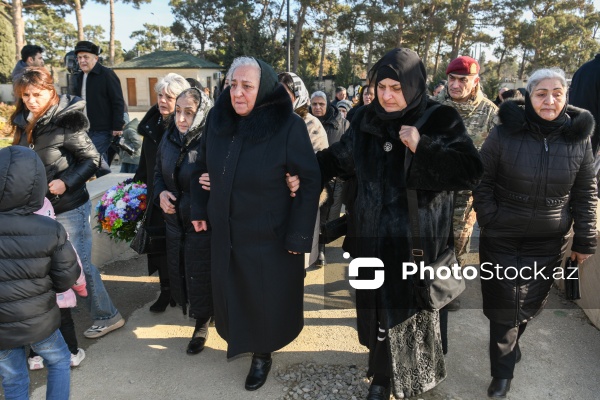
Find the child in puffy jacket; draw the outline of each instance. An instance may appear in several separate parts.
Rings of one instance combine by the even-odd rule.
[[[64,292],[56,294],[56,298],[61,314],[61,324],[59,329],[71,353],[71,367],[78,366],[85,357],[85,351],[78,347],[78,343],[75,331],[74,323],[70,309],[76,307],[77,303],[75,292],[82,297],[87,297],[86,281],[81,262],[77,254],[77,260],[81,270],[80,276],[72,288]],[[44,368],[43,358],[31,349],[28,360],[30,371]],[[44,204],[42,208],[34,213],[56,219],[53,207],[50,201],[44,197]]]

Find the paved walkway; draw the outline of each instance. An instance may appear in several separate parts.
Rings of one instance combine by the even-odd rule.
[[[333,243],[339,247],[328,248],[327,256],[330,263],[326,269],[309,270],[306,281],[305,308],[305,328],[297,340],[274,355],[274,368],[265,386],[256,392],[246,392],[242,386],[251,360],[247,355],[227,362],[225,355],[225,344],[212,327],[206,351],[196,356],[185,355],[185,349],[191,335],[193,322],[183,316],[178,308],[170,308],[163,314],[149,313],[148,307],[156,297],[158,286],[156,277],[146,277],[146,260],[144,256],[113,263],[103,268],[106,285],[117,306],[127,318],[127,325],[99,340],[80,339],[80,346],[86,348],[87,358],[72,373],[72,399],[158,399],[274,399],[291,398],[289,384],[276,377],[298,363],[337,366],[341,368],[364,367],[367,361],[366,349],[359,345],[356,339],[354,313],[340,243]],[[557,291],[553,290],[546,310],[532,322],[522,339],[523,360],[518,364],[509,399],[598,399],[600,395],[600,332],[588,322],[583,312],[573,304],[562,299]],[[450,349],[447,359],[448,378],[435,389],[418,397],[422,399],[483,399],[490,380],[487,347],[488,322],[481,312],[481,299],[478,282],[469,282],[467,291],[462,296],[463,309],[450,315],[449,332]],[[42,370],[31,373],[35,389],[32,399],[43,399],[45,374]],[[75,316],[78,333],[83,332],[89,323],[86,311],[78,311]],[[296,398],[317,399],[310,391]],[[125,260],[132,254],[123,254]]]

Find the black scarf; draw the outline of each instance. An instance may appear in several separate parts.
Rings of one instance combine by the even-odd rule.
[[[525,93],[525,117],[530,127],[546,136],[560,129],[568,123],[569,119],[568,115],[566,113],[567,101],[558,116],[553,121],[549,121],[542,118],[537,114],[533,106],[528,92]]]
[[[382,120],[395,120],[407,116],[413,117],[415,113],[422,114],[424,99],[426,102],[426,70],[418,55],[414,51],[404,48],[397,48],[385,54],[369,71],[368,82],[375,82],[375,98],[371,104],[378,116]],[[407,107],[402,110],[394,112],[386,112],[379,102],[377,91],[377,84],[386,77],[400,82],[404,97],[407,103]]]
[[[260,106],[267,98],[271,96],[279,84],[278,77],[272,67],[263,61],[255,58],[259,65],[261,70],[261,74],[259,88],[254,108]]]

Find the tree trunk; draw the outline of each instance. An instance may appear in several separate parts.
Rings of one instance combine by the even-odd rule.
[[[271,40],[271,44],[273,48],[276,46],[276,40],[277,40],[276,36],[278,32],[279,22],[280,21],[281,21],[283,10],[287,0],[282,0],[281,5],[278,16],[274,25]]]
[[[114,65],[114,60],[115,50],[114,46],[115,28],[114,2],[116,0],[110,0],[110,28],[109,51],[109,63],[111,66]]]
[[[505,57],[506,52],[506,48],[507,47],[503,48],[501,55],[498,62],[497,73],[498,78],[500,78],[501,69],[504,57]]]
[[[319,66],[319,73],[318,77],[319,81],[323,81],[323,76],[324,62],[326,51],[326,45],[328,33],[328,21],[326,21],[324,25],[321,54]]]
[[[81,4],[81,0],[73,0],[77,26],[78,34],[77,32],[78,41],[83,41],[84,39],[83,21],[81,12],[82,10]]]
[[[367,75],[370,70],[372,66],[372,61],[373,45],[373,41],[372,39],[369,43],[368,51],[367,56],[367,68],[366,66]],[[374,84],[374,82],[370,82],[370,84]],[[368,79],[368,74],[367,77]]]
[[[404,0],[399,0],[398,5],[400,13],[400,17],[398,22],[397,43],[396,47],[400,48],[400,46],[401,48],[403,43],[404,19],[403,21],[404,15],[404,8],[405,4]]]
[[[527,49],[524,49],[523,52],[522,60],[519,71],[519,80],[523,80],[524,71],[525,67],[527,51]]]
[[[438,44],[436,52],[434,68],[432,73],[432,77],[436,75],[439,64],[439,60],[441,51],[441,47],[443,36],[444,35],[440,35],[438,40]]]
[[[15,50],[16,48],[15,61],[17,62],[21,59],[20,52],[24,45],[24,21],[22,16],[23,8],[23,0],[12,0],[12,21],[15,37]]]
[[[422,58],[423,62],[427,71],[428,61],[428,57],[429,49],[431,44],[432,30],[433,25],[432,21],[435,14],[436,9],[436,5],[434,1],[432,1],[430,13],[428,19],[428,24],[430,28],[427,33]]]
[[[469,10],[470,0],[466,0],[463,5],[461,12],[461,16],[457,20],[457,25],[453,39],[453,46],[451,55],[451,59],[454,59],[458,57],[466,29],[467,22],[470,15]]]
[[[292,72],[296,72],[298,70],[299,54],[300,49],[302,32],[307,10],[307,7],[301,3],[300,8],[298,12],[298,19],[294,35],[294,46],[293,63]]]

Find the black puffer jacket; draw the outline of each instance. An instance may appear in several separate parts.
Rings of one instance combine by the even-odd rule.
[[[84,204],[90,198],[85,182],[94,175],[100,164],[100,156],[87,134],[89,126],[87,118],[82,111],[86,104],[84,100],[74,96],[62,95],[58,104],[50,109],[38,122],[33,132],[33,143],[28,145],[25,134],[21,136],[20,145],[29,146],[37,153],[45,166],[47,182],[57,179],[63,180],[67,188],[66,192],[60,196],[55,196],[47,192],[47,197],[52,203],[56,214],[72,210]],[[24,129],[27,123],[28,110],[14,119],[18,129]]]
[[[210,231],[196,232],[191,222],[191,209],[190,186],[191,176],[195,169],[195,164],[207,115],[212,103],[206,95],[202,94],[202,101],[193,123],[186,135],[181,138],[177,127],[172,122],[160,143],[157,154],[154,181],[154,212],[161,212],[159,197],[163,191],[170,191],[176,198],[176,214],[163,214],[166,223],[167,257],[171,292],[174,299],[181,305],[189,304],[189,316],[195,318],[209,317],[213,315],[210,254]]]
[[[67,291],[80,275],[80,270],[74,250],[68,241],[66,232],[62,225],[50,218],[32,213],[42,207],[46,188],[46,182],[43,164],[33,151],[19,146],[13,146],[0,150],[0,350],[5,350],[41,341],[52,334],[60,325],[60,313],[56,301],[56,292]]]
[[[341,114],[337,108],[332,105],[328,103],[328,111],[324,117],[317,117],[322,124],[327,134],[329,146],[339,141],[341,137],[349,128],[350,124]]]
[[[480,247],[480,262],[489,264],[485,268],[492,271],[496,264],[515,267],[526,278],[530,277],[527,267],[546,267],[547,280],[539,276],[535,279],[486,279],[491,273],[481,272],[484,304],[484,312],[491,320],[512,326],[527,322],[540,312],[546,301],[552,282],[552,270],[560,264],[564,255],[570,229],[573,224],[574,236],[572,250],[585,254],[593,254],[596,250],[596,187],[590,138],[594,128],[594,121],[589,112],[571,106],[567,108],[569,124],[545,137],[537,128],[526,120],[523,101],[508,101],[501,106],[499,114],[501,124],[493,129],[480,150],[485,170],[483,180],[473,193],[478,222],[482,228]]]

